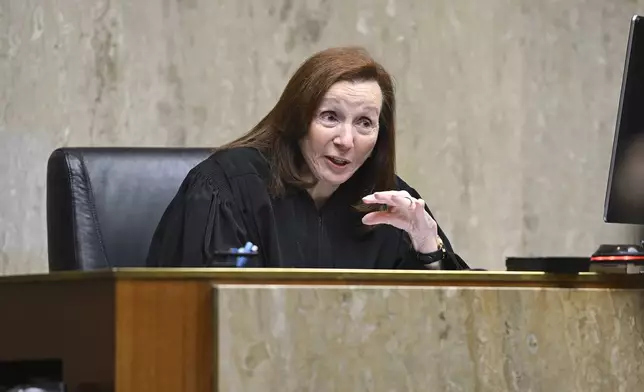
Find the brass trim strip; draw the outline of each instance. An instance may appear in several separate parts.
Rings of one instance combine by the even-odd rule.
[[[474,286],[578,287],[629,288],[644,288],[644,276],[636,275],[592,273],[568,274],[561,274],[538,272],[474,271],[369,270],[311,269],[226,268],[121,268],[108,270],[54,272],[47,274],[8,276],[0,276],[0,283],[75,280],[115,279],[120,280],[143,279],[189,279],[210,280],[218,282],[267,284],[282,283],[313,284],[341,284],[345,283],[368,284],[390,284]]]

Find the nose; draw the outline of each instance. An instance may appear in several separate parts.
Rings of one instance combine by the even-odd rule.
[[[333,143],[339,148],[343,150],[348,150],[354,147],[354,142],[353,131],[351,125],[344,124],[343,126],[339,127],[340,128],[338,133],[333,140]]]

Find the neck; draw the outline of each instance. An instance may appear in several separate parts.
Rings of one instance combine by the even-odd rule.
[[[317,208],[319,208],[324,205],[324,204],[338,187],[318,182],[315,186],[307,190],[309,194],[313,200]]]

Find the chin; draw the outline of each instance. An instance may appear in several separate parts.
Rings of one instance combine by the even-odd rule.
[[[323,177],[323,181],[331,185],[335,186],[339,186],[346,182],[352,177],[354,173],[349,174],[351,175],[344,175],[340,176],[336,175],[328,175]]]

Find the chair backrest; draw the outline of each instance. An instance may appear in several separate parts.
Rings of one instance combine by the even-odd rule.
[[[190,169],[205,159],[213,152],[213,148],[144,148],[92,147],[86,148],[61,148],[54,151],[48,160],[47,173],[47,223],[49,267],[51,271],[70,270],[85,270],[124,267],[139,267],[144,266],[151,239],[161,217]]]

